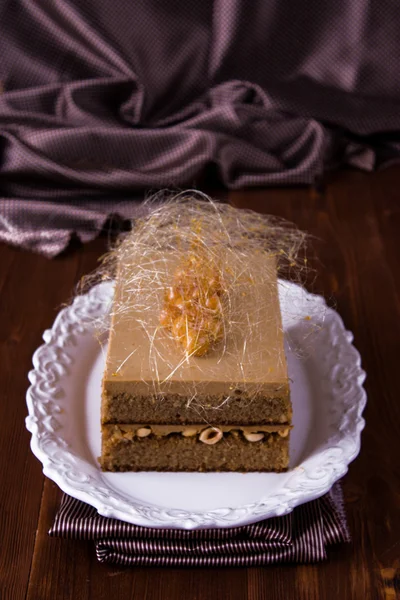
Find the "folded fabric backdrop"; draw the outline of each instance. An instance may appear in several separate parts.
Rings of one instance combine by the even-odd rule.
[[[110,229],[114,218],[117,231],[123,227],[123,220],[129,221],[137,215],[141,205],[140,200],[134,200],[118,201],[109,199],[95,200],[86,198],[85,202],[78,200],[59,200],[58,202],[46,200],[0,200],[0,240],[44,255],[50,258],[58,254],[65,249],[74,233],[83,242],[87,242],[93,239],[99,234],[106,222],[110,218]]]
[[[315,562],[327,558],[327,547],[333,544],[350,541],[340,484],[336,484],[329,493],[319,499],[297,507],[291,514],[238,528],[197,530],[145,528],[100,516],[94,508],[64,494],[61,505],[49,534],[66,538],[94,540],[97,558],[101,562],[134,566],[257,566],[281,562]]]
[[[194,185],[206,167],[212,166],[225,186],[234,189],[250,186],[311,183],[325,168],[349,162],[368,169],[387,163],[400,155],[400,70],[397,63],[400,52],[400,13],[395,2],[363,3],[353,0],[268,1],[252,0],[250,9],[246,0],[188,1],[159,2],[144,0],[114,3],[103,0],[65,0],[60,3],[16,0],[1,3],[0,72],[0,187],[3,198],[36,199],[82,198],[99,194],[127,193],[140,189]]]

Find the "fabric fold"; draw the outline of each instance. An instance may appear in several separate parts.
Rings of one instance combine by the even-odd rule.
[[[134,190],[192,186],[209,172],[216,172],[222,184],[230,189],[257,186],[311,184],[325,171],[347,163],[365,169],[379,168],[400,159],[400,74],[395,58],[400,52],[400,15],[388,0],[378,5],[369,2],[314,0],[305,8],[292,0],[285,2],[253,2],[250,12],[244,0],[215,0],[209,3],[183,2],[163,3],[139,1],[111,7],[107,2],[66,0],[61,4],[44,4],[38,0],[16,0],[0,6],[3,35],[0,40],[0,79],[3,91],[0,95],[0,198],[42,200],[48,186],[56,197],[79,199],[118,191],[128,195]]]
[[[343,499],[340,484],[336,484],[329,493],[321,498],[297,507],[290,514],[235,528],[190,530],[182,529],[147,528],[100,516],[94,508],[65,494],[49,535],[72,539],[94,540],[96,555],[100,562],[132,566],[255,566],[283,562],[309,563],[326,559],[328,547],[333,544],[351,541],[343,506]]]
[[[28,199],[16,201],[12,200],[0,200],[0,240],[25,249],[39,253],[51,258],[57,255],[66,248],[72,236],[76,235],[83,243],[93,240],[100,232],[108,220],[111,227],[114,223],[117,231],[123,228],[124,221],[130,221],[135,218],[139,211],[142,198],[118,201],[109,199],[98,200],[86,199],[84,203],[78,200],[64,202],[61,198],[57,201]]]

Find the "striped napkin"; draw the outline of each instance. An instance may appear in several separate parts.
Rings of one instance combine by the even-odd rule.
[[[49,535],[75,539],[94,540],[97,558],[101,562],[131,566],[206,566],[256,566],[282,562],[294,562],[303,563],[320,561],[327,558],[327,546],[342,542],[349,542],[350,538],[343,505],[343,498],[340,484],[336,484],[329,493],[319,499],[297,507],[291,514],[258,522],[251,525],[227,529],[192,530],[147,528],[100,516],[96,509],[65,494]]]

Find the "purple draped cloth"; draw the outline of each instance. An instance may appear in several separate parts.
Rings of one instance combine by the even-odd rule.
[[[68,202],[102,198],[126,199],[143,190],[201,185],[202,178],[209,172],[230,190],[255,185],[312,184],[326,169],[349,163],[369,170],[389,163],[400,156],[400,5],[394,1],[340,0],[280,1],[246,0],[138,0],[134,2],[100,0],[45,2],[37,0],[4,0],[0,4],[0,201],[0,236],[12,242],[12,230],[19,227],[8,204],[19,200],[32,246],[46,252],[29,228],[30,200],[63,203],[65,223],[69,213]],[[50,239],[56,235],[51,228],[42,233]],[[42,210],[53,212],[53,204]]]
[[[138,0],[134,2],[99,0],[47,2],[36,0],[4,0],[0,5],[0,78],[4,90],[0,97],[0,184],[3,195],[14,198],[81,197],[89,194],[127,192],[137,189],[188,185],[197,179],[207,166],[213,165],[223,183],[230,188],[286,183],[309,184],[328,165],[353,159],[370,169],[399,155],[400,107],[400,5],[392,0],[373,2],[366,0],[311,0],[305,4],[296,1],[194,0]]]
[[[135,218],[140,210],[140,204],[138,199],[119,201],[108,199],[99,200],[86,198],[84,202],[76,199],[52,201],[31,199],[19,200],[0,200],[0,240],[25,249],[39,253],[51,258],[63,251],[69,244],[71,237],[75,234],[82,243],[93,240],[107,224],[110,230],[114,229],[116,233],[130,226],[130,221]]]

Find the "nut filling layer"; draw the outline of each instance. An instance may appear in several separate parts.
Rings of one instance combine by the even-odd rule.
[[[209,445],[213,445],[222,440],[225,434],[229,434],[235,437],[241,436],[250,443],[255,443],[263,441],[271,434],[276,434],[282,437],[288,437],[291,427],[278,425],[245,426],[241,427],[237,426],[224,426],[216,427],[200,425],[195,425],[188,427],[165,425],[130,425],[128,426],[114,425],[114,435],[132,442],[134,438],[142,439],[154,436],[159,437],[163,437],[171,435],[181,435],[184,437],[197,437],[200,442]]]

